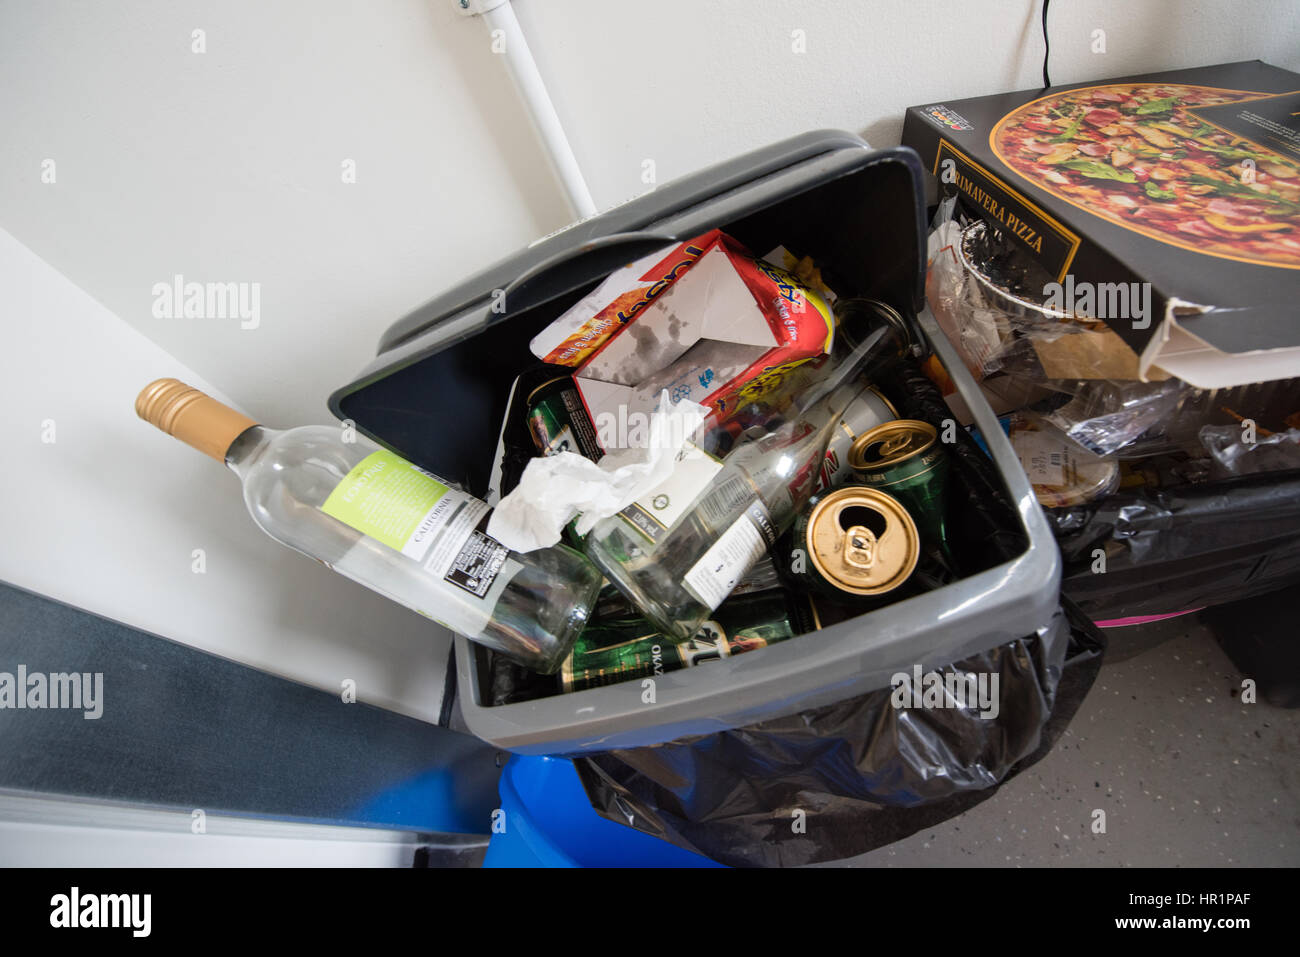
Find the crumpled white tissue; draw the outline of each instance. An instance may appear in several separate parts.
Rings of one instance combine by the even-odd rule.
[[[566,525],[577,516],[581,516],[576,528],[583,535],[600,520],[615,514],[663,482],[671,473],[678,453],[707,416],[706,408],[688,399],[672,404],[666,390],[662,391],[657,409],[649,415],[644,446],[612,449],[597,463],[573,452],[562,452],[530,461],[517,487],[501,499],[489,518],[488,535],[515,552],[526,552],[557,544]]]

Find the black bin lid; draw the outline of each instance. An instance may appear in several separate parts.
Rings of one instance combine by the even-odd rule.
[[[909,313],[923,301],[925,232],[921,165],[914,151],[903,147],[874,151],[852,133],[830,130],[804,134],[696,172],[541,239],[462,282],[394,323],[381,337],[377,356],[354,380],[331,394],[328,407],[338,419],[352,421],[362,433],[444,478],[459,483],[478,495],[486,494],[499,431],[514,376],[536,361],[526,344],[580,294],[616,268],[665,245],[721,226],[740,239],[777,233],[775,241],[812,256],[831,274],[862,276],[872,285],[850,292],[882,299]],[[771,225],[772,210],[792,201],[803,205],[785,208],[781,227]]]

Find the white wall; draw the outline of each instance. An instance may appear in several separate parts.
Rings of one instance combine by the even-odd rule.
[[[610,203],[645,189],[640,180],[643,160],[653,158],[660,183],[704,165],[809,129],[832,127],[861,132],[877,147],[897,144],[906,106],[1041,86],[1042,47],[1039,0],[641,0],[516,0],[515,6],[599,204]],[[1063,83],[1255,58],[1300,71],[1300,8],[1294,0],[1058,0],[1050,6],[1051,79]],[[1094,29],[1105,30],[1106,54],[1089,51]],[[794,30],[803,30],[806,53],[792,52]]]
[[[496,58],[485,52],[486,32],[455,14],[450,0],[186,2],[6,2],[0,5],[0,121],[0,225],[133,326],[274,426],[328,420],[325,398],[370,358],[382,328],[453,279],[564,219],[564,206],[533,150],[528,123]],[[177,274],[201,281],[260,282],[262,325],[251,331],[223,319],[154,319],[152,286]],[[206,30],[206,54],[191,53],[193,29]],[[41,183],[41,162],[55,160],[57,183]],[[357,183],[342,183],[343,160],[356,161]]]
[[[229,399],[0,230],[0,314],[4,319],[0,364],[0,402],[8,425],[0,465],[0,579],[207,651],[339,694],[345,679],[356,681],[357,699],[432,721],[438,719],[450,640],[445,630],[267,538],[246,514],[237,477],[217,463],[137,419],[132,404],[142,384],[170,374]],[[195,573],[194,549],[203,549],[203,573]]]
[[[64,287],[35,259],[1,242],[6,283],[39,285],[40,301],[5,300],[0,400],[15,429],[3,455],[1,577],[303,680],[335,688],[340,669],[371,669],[376,701],[426,715],[438,674],[410,617],[261,538],[242,515],[228,475],[134,420],[129,398],[150,377],[193,373],[272,426],[326,420],[325,397],[367,362],[384,327],[461,276],[566,221],[567,212],[482,23],[458,16],[451,0],[124,0],[102,3],[0,1],[0,226],[103,306]],[[1036,0],[716,0],[515,0],[514,4],[599,206],[645,191],[644,161],[653,160],[658,182],[800,131],[829,126],[863,132],[877,146],[896,142],[905,106],[1038,85],[1042,63]],[[1051,12],[1054,81],[1066,82],[1256,57],[1300,71],[1300,21],[1295,0],[1058,0]],[[232,320],[154,318],[152,286],[179,273],[192,280],[261,283],[261,325],[244,331]],[[200,580],[188,572],[189,550],[209,543],[232,558]],[[38,422],[59,419],[59,447],[37,448]],[[9,469],[15,451],[35,466],[36,490]],[[1106,30],[1106,54],[1089,51],[1094,29]],[[206,53],[190,52],[194,29],[206,30]],[[357,183],[341,182],[345,159],[356,160]],[[56,161],[57,182],[41,183],[45,159]],[[801,31],[807,52],[793,51],[795,30]]]

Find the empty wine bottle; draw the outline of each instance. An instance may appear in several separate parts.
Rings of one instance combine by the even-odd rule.
[[[306,426],[283,431],[268,429],[176,379],[160,379],[145,387],[135,402],[140,417],[232,468],[243,483],[245,503],[255,522],[272,538],[319,561],[343,575],[537,671],[554,674],[583,627],[602,583],[599,571],[579,553],[560,545],[523,555],[511,552],[486,534],[488,505],[360,436],[345,442],[341,428]]]

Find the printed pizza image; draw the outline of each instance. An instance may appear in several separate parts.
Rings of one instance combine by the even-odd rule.
[[[1157,240],[1207,254],[1269,265],[1300,268],[1300,163],[1199,119],[1192,111],[1197,107],[1257,99],[1262,94],[1195,86],[1160,84],[1121,84],[1082,88],[1038,99],[1003,117],[990,136],[991,148],[1006,165],[1038,187],[1106,219]]]

